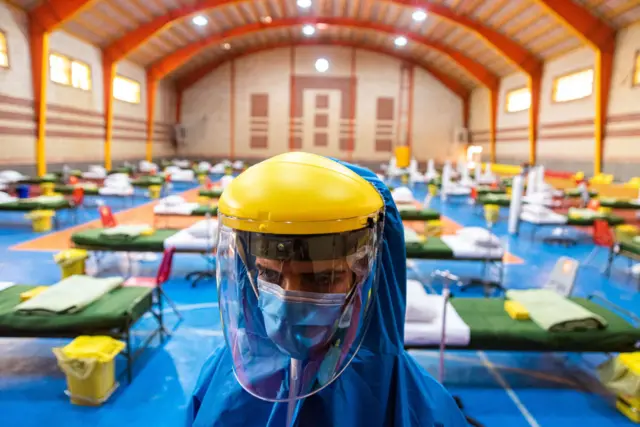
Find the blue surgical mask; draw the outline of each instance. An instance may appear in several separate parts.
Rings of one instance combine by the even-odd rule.
[[[329,294],[300,291],[288,291],[283,289],[278,285],[258,279],[258,285],[259,293],[258,304],[263,316],[266,333],[282,352],[297,360],[306,360],[310,354],[326,345],[334,331],[341,316],[341,311],[346,298],[346,294]]]

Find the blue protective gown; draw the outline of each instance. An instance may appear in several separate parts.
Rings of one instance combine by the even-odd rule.
[[[403,227],[399,213],[385,184],[371,170],[340,162],[373,184],[384,198],[386,213],[381,259],[380,280],[371,323],[358,352],[349,366],[330,386],[302,401],[297,410],[296,427],[460,427],[467,426],[466,420],[448,392],[436,381],[405,351],[403,346],[406,291],[406,263]],[[286,427],[287,403],[273,403],[260,400],[245,392],[234,376],[230,351],[225,345],[215,351],[204,366],[189,405],[187,425],[197,427]]]

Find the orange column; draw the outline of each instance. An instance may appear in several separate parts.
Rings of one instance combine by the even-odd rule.
[[[408,71],[408,102],[407,125],[407,145],[411,151],[412,143],[413,117],[414,99],[414,66],[409,64]]]
[[[490,90],[490,122],[489,126],[490,136],[490,163],[496,163],[496,149],[497,127],[498,107],[499,91],[499,87],[494,89]]]
[[[541,90],[542,72],[540,71],[529,76],[529,87],[531,95],[531,105],[529,111],[529,164],[535,165],[537,160],[537,144],[539,120],[540,94]]]
[[[112,149],[113,127],[113,82],[115,75],[115,71],[116,65],[103,54],[102,64],[103,76],[103,91],[104,113],[105,136],[104,147],[104,167],[109,171],[112,167]]]
[[[470,125],[470,95],[468,94],[463,97],[462,98],[462,119],[463,123],[462,124],[464,128],[469,129]]]
[[[36,130],[35,153],[37,174],[42,177],[46,172],[46,120],[47,106],[46,102],[47,82],[48,75],[47,71],[49,44],[49,35],[40,28],[32,19],[29,26],[30,34],[30,44],[33,90],[35,119],[36,121]]]
[[[147,121],[146,125],[147,129],[146,154],[146,160],[151,162],[153,157],[154,122],[155,118],[155,109],[156,97],[158,81],[148,74],[147,77]]]
[[[231,160],[235,160],[235,124],[236,120],[235,117],[236,113],[235,108],[236,84],[236,77],[235,60],[231,60],[230,65],[230,128],[230,152],[229,152]]]
[[[602,173],[608,111],[609,100],[613,68],[613,63],[615,48],[615,43],[611,42],[604,50],[600,49],[596,50],[595,85],[595,119],[594,117],[595,130],[594,175]]]

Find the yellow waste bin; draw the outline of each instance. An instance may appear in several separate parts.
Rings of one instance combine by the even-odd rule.
[[[486,222],[490,225],[493,225],[498,222],[500,213],[500,208],[498,205],[490,204],[486,204],[488,205],[484,205],[484,214]]]
[[[201,205],[207,205],[211,202],[211,198],[207,196],[199,196],[198,199],[198,204]]]
[[[40,184],[40,187],[42,195],[47,196],[52,196],[54,192],[55,184],[50,182],[45,182]]]
[[[24,216],[32,221],[32,227],[34,232],[49,232],[52,228],[52,220],[55,215],[55,212],[51,210],[33,210]]]
[[[197,177],[198,181],[200,185],[204,185],[206,183],[207,179],[207,175],[205,174],[199,174]]]
[[[407,185],[409,181],[409,175],[405,173],[403,173],[400,178],[401,178],[401,182],[403,185]]]
[[[225,175],[232,175],[233,173],[233,168],[230,166],[226,166],[225,169]]]
[[[425,233],[424,233],[426,237],[438,237],[442,235],[442,224],[441,220],[430,220],[425,222]]]
[[[54,256],[54,261],[61,267],[62,279],[75,275],[81,275],[85,274],[85,264],[88,254],[86,250],[78,249],[70,249],[59,252]]]
[[[428,190],[430,195],[435,197],[436,196],[438,192],[438,188],[436,184],[429,184],[428,186]]]
[[[611,207],[600,207],[598,210],[598,212],[604,215],[608,215],[612,213],[612,211],[613,211]]]
[[[125,347],[124,343],[107,336],[80,336],[64,347],[53,349],[59,366],[66,376],[67,382],[67,393],[70,397],[72,404],[87,406],[97,406],[102,404],[110,397],[117,387],[115,379],[115,358]]]
[[[161,185],[152,185],[148,187],[149,197],[152,199],[158,199],[160,196],[161,191],[162,187]]]

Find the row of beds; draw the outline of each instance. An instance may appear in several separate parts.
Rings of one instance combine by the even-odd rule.
[[[143,287],[121,287],[104,296],[80,312],[72,314],[32,315],[16,314],[12,309],[20,303],[20,294],[36,286],[16,285],[0,291],[0,337],[39,338],[74,338],[80,335],[107,335],[125,341],[126,375],[130,382],[133,375],[133,363],[157,335],[162,340],[168,335],[163,314],[163,303],[160,290]],[[505,311],[503,298],[470,298],[458,297],[450,299],[451,309],[470,329],[468,342],[461,344],[446,342],[447,347],[463,350],[531,351],[542,352],[599,352],[603,353],[635,351],[640,340],[640,329],[634,316],[606,302],[587,298],[571,298],[576,302],[604,318],[609,326],[605,329],[582,332],[551,333],[543,330],[532,322],[511,319]],[[163,252],[166,246],[173,246],[172,239],[182,230],[158,229],[152,235],[136,237],[130,240],[108,241],[100,238],[102,229],[96,228],[75,232],[71,238],[73,245],[96,253],[109,252]],[[422,241],[408,240],[406,244],[407,258],[429,260],[472,261],[502,265],[504,251],[488,253],[480,247],[474,254],[468,244],[461,254],[447,237],[427,237]],[[440,342],[424,336],[408,327],[404,348],[425,350],[440,348]],[[155,321],[155,327],[135,350],[131,347],[132,329],[148,312]],[[400,209],[403,221],[426,221],[438,219],[440,215],[436,211],[406,206]],[[176,252],[205,254],[212,252],[211,242],[201,242],[194,246],[184,245],[176,247]],[[219,190],[201,190],[201,196],[219,197]],[[208,207],[202,211],[208,216],[215,213],[215,207]],[[411,235],[411,230],[406,228],[405,235]]]

